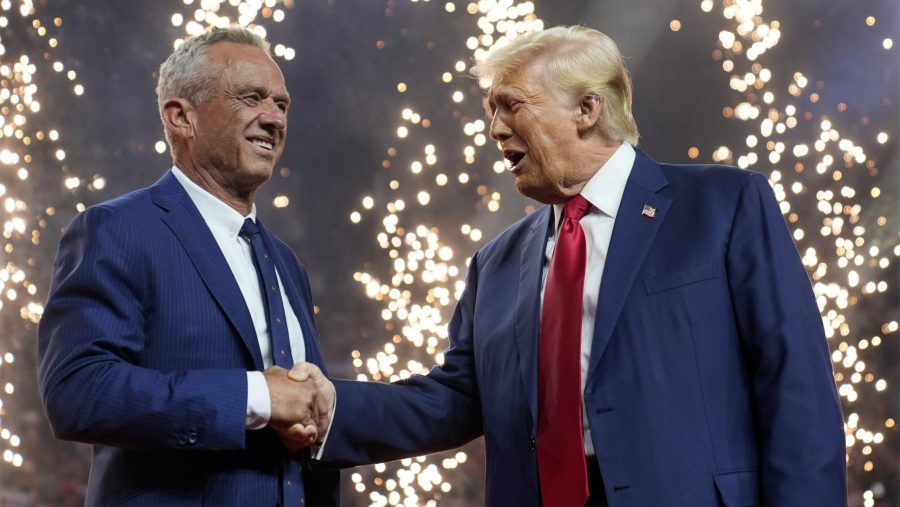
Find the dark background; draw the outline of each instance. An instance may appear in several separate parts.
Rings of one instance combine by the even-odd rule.
[[[258,211],[266,224],[291,245],[310,273],[321,335],[332,375],[351,378],[361,372],[350,363],[353,350],[364,360],[382,349],[393,333],[379,315],[385,304],[369,299],[352,274],[361,270],[388,280],[392,263],[376,240],[387,200],[406,199],[402,222],[438,227],[464,277],[464,258],[527,211],[528,201],[516,195],[510,176],[490,169],[499,156],[491,142],[477,149],[475,164],[464,163],[461,149],[472,142],[461,126],[482,117],[478,84],[452,68],[457,60],[471,61],[466,38],[481,34],[465,2],[454,0],[455,12],[447,13],[444,2],[312,0],[292,2],[282,23],[260,17],[270,41],[295,48],[297,56],[289,62],[279,58],[293,101],[287,147],[274,179],[257,196]],[[16,139],[0,138],[0,146],[32,155],[27,181],[19,180],[13,166],[0,165],[0,183],[28,207],[2,217],[22,216],[28,223],[27,234],[6,233],[0,261],[26,270],[36,294],[12,300],[0,295],[0,353],[13,352],[16,361],[0,364],[0,384],[12,383],[15,392],[0,395],[0,425],[21,438],[17,448],[0,439],[0,451],[11,449],[23,457],[22,467],[0,461],[0,485],[11,500],[25,496],[32,505],[79,505],[90,462],[90,448],[54,441],[44,421],[34,379],[35,324],[21,314],[21,307],[44,300],[59,233],[80,204],[90,205],[154,182],[170,165],[169,155],[153,148],[163,138],[154,95],[155,71],[184,31],[169,20],[176,11],[188,18],[195,8],[180,1],[35,1],[35,14],[22,17],[14,4],[0,33],[5,50],[0,63],[9,64],[25,53],[35,64],[40,112],[29,113],[25,133],[56,128],[61,140],[24,146]],[[848,327],[847,335],[830,338],[832,348],[856,346],[865,372],[888,382],[881,393],[865,380],[855,385],[860,397],[852,404],[844,397],[845,415],[858,414],[860,426],[885,437],[866,454],[862,442],[848,448],[852,505],[861,505],[866,494],[880,506],[900,506],[900,438],[887,420],[898,415],[897,331],[898,160],[898,48],[883,49],[884,37],[900,43],[900,13],[895,0],[819,1],[765,2],[762,19],[781,22],[782,39],[758,60],[772,72],[773,107],[796,104],[799,126],[776,138],[789,145],[779,164],[768,163],[766,148],[756,148],[761,162],[750,168],[767,174],[779,169],[787,182],[801,181],[808,190],[788,197],[807,236],[797,243],[802,252],[812,246],[830,269],[823,282],[847,286],[846,271],[838,266],[834,237],[819,235],[825,216],[817,210],[816,192],[852,185],[857,195],[834,200],[862,206],[857,225],[865,227],[859,287],[846,287],[853,302],[839,311]],[[717,1],[711,12],[701,12],[699,0],[536,1],[535,13],[548,26],[580,23],[602,30],[618,42],[634,80],[635,114],[641,133],[640,147],[657,160],[672,162],[711,162],[714,149],[728,145],[737,155],[747,151],[745,137],[759,134],[759,120],[745,122],[724,116],[723,110],[749,99],[729,87],[730,75],[714,57],[720,30],[734,30]],[[804,173],[795,174],[791,146],[818,140],[821,120],[827,117],[841,134],[863,148],[871,166],[850,164],[838,185],[831,173],[816,175],[812,162]],[[418,493],[421,503],[433,497],[442,505],[480,505],[483,485],[481,444],[477,441],[466,448],[469,462],[443,475],[453,485],[450,494]],[[355,494],[350,472],[345,473],[345,505],[368,505],[369,493],[395,469],[385,472],[357,469],[367,493]],[[423,160],[422,146],[435,144],[439,162],[419,176],[408,174],[410,160]],[[798,98],[787,94],[787,87],[797,70],[811,83]],[[428,129],[403,121],[399,112],[408,106],[432,122]],[[489,212],[479,186],[502,195],[500,211]],[[398,346],[398,353],[431,365],[431,356],[418,349]],[[860,289],[868,281],[887,281],[887,290],[865,295]],[[49,67],[57,59],[78,74],[74,82]],[[483,230],[481,242],[462,237],[460,223]],[[432,193],[428,207],[412,203],[422,187]],[[366,194],[375,198],[376,208],[366,213],[359,202]],[[862,349],[857,342],[880,336],[882,346]],[[432,175],[444,171],[452,183],[437,188]],[[886,270],[869,266],[869,257],[890,259]],[[66,177],[78,177],[82,185],[70,191],[62,184]],[[849,378],[855,367],[835,363],[835,372]],[[273,207],[275,195],[289,196],[288,207]],[[467,172],[472,180],[463,186],[455,181],[459,172]],[[396,128],[409,126],[410,137],[398,140]],[[360,224],[352,224],[348,217],[355,210],[363,212]],[[49,28],[46,36],[36,33],[35,18]],[[461,104],[449,99],[455,89],[466,94]],[[842,166],[841,151],[832,145],[827,149]],[[52,157],[58,147],[66,150],[64,162]],[[72,94],[74,83],[84,84],[84,95]],[[440,81],[446,70],[455,76],[449,85]],[[889,134],[886,144],[875,141],[879,131]],[[103,189],[91,184],[97,176],[106,180]],[[398,192],[388,188],[392,178],[401,182]],[[682,23],[679,32],[669,28],[673,18]],[[690,146],[700,151],[695,161],[688,156]],[[50,35],[60,42],[54,49],[47,44]],[[871,187],[881,188],[878,199],[871,198]],[[866,16],[876,17],[875,26],[866,26]],[[404,94],[396,90],[400,81],[409,87]]]

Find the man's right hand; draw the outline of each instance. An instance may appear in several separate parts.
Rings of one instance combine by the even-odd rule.
[[[318,433],[318,438],[320,442],[324,440],[329,427],[334,411],[336,392],[333,384],[314,363],[298,362],[293,367],[288,374],[289,378],[298,382],[306,382],[313,381],[317,389]],[[297,428],[299,431],[303,428]]]
[[[265,371],[264,375],[269,391],[271,403],[271,414],[269,426],[278,432],[286,446],[291,452],[295,452],[316,442],[319,436],[318,428],[320,420],[319,409],[321,402],[318,398],[318,388],[314,379],[310,378],[302,381],[288,377],[288,370],[274,366]],[[289,434],[290,438],[286,439],[284,434]]]

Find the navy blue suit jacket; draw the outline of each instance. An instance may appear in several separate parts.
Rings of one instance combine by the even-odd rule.
[[[767,180],[759,174],[721,166],[681,166],[658,164],[639,151],[619,208],[600,288],[593,343],[583,400],[610,506],[843,506],[846,501],[844,436],[842,418],[821,318],[807,276]],[[394,385],[336,381],[338,404],[323,459],[338,466],[377,462],[454,447],[483,434],[486,448],[486,503],[491,506],[538,506],[540,502],[535,447],[537,412],[537,363],[541,280],[551,208],[543,207],[507,229],[472,257],[465,291],[449,324],[450,347],[440,368]],[[657,209],[653,218],[641,214],[645,204]]]
[[[286,459],[303,460],[307,505],[338,505],[337,473],[308,470],[308,453],[288,454],[272,430],[246,431],[247,371],[264,369],[256,333],[242,294],[210,230],[180,183],[170,171],[152,186],[85,210],[72,221],[62,238],[45,311],[39,327],[39,381],[45,409],[55,434],[60,438],[94,444],[92,469],[86,495],[86,506],[275,506],[281,463]],[[287,246],[268,232],[264,234],[303,332],[308,360],[324,367],[314,322],[308,276]]]

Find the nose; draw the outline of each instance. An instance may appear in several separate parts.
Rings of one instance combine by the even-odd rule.
[[[492,118],[490,129],[490,137],[497,141],[504,141],[512,136],[512,132],[508,125],[503,120],[499,112],[495,112]]]
[[[268,99],[265,102],[265,107],[263,111],[259,116],[260,125],[265,128],[269,128],[277,130],[284,130],[287,125],[287,112],[280,108],[274,100]]]

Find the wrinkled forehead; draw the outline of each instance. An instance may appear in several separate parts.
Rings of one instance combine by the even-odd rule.
[[[218,81],[224,84],[257,83],[279,91],[286,91],[286,86],[283,74],[280,68],[266,52],[259,48],[251,46],[246,46],[213,53],[215,46],[211,46],[210,61],[216,67],[215,71],[219,77]]]
[[[490,85],[486,92],[486,96],[489,98],[503,92],[511,87],[519,86],[520,81],[523,81],[522,77],[526,70],[525,68],[519,67],[521,68],[507,69],[500,69],[491,79]]]
[[[490,87],[486,90],[485,102],[491,106],[498,100],[505,98],[512,94],[519,94],[532,95],[549,91],[545,65],[540,62],[530,62],[520,66],[498,73],[493,77]]]
[[[520,65],[497,69],[496,74],[492,77],[489,92],[496,89],[507,87],[511,85],[515,86],[522,82],[526,82],[532,79],[535,75],[539,73],[535,62],[527,62]]]

